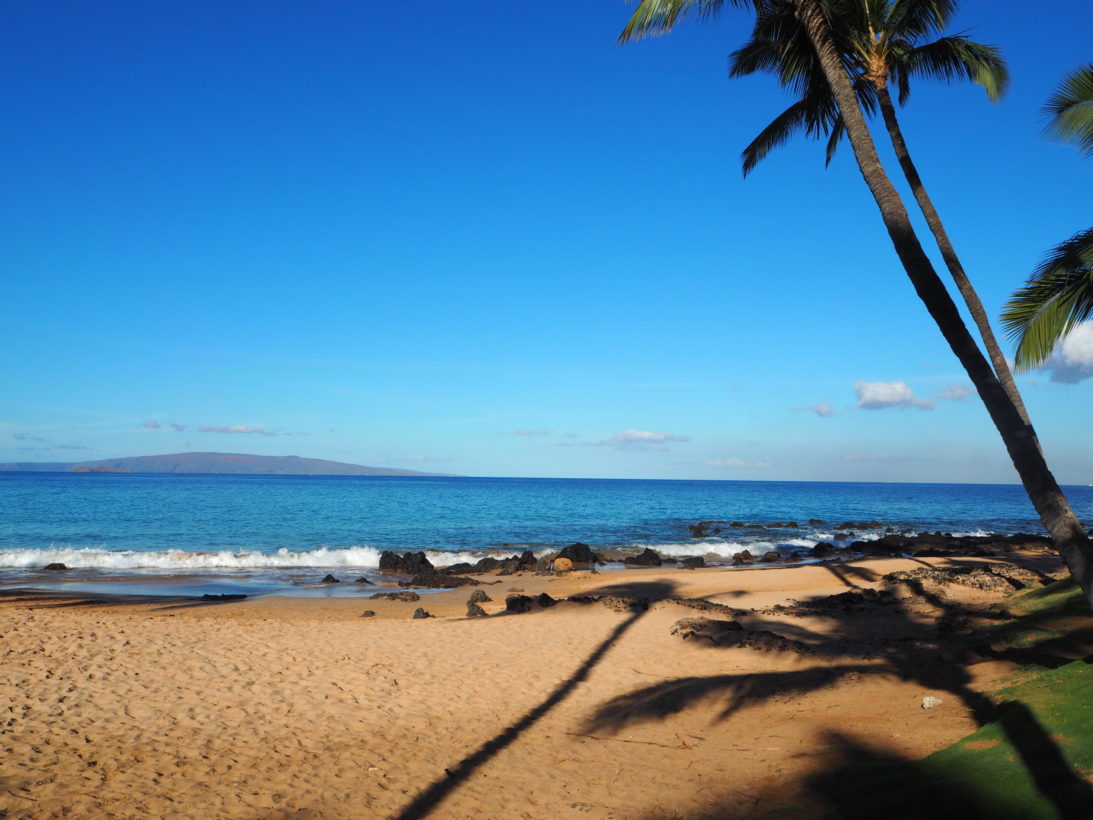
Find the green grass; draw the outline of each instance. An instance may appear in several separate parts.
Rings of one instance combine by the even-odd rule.
[[[1093,664],[1081,658],[1049,669],[1035,660],[1025,664],[993,694],[1000,705],[994,720],[973,734],[920,761],[897,760],[877,749],[868,749],[841,737],[832,741],[846,745],[845,751],[859,762],[837,772],[817,777],[813,785],[834,818],[897,817],[1012,819],[1025,818],[1093,818],[1093,790],[1088,779],[1093,773]],[[986,636],[992,645],[1002,644],[1024,650],[1024,656],[1058,664],[1066,658],[1057,651],[1069,642],[1081,647],[1093,623],[1087,606],[1071,582],[1060,582],[1013,596],[1009,606],[1018,617],[991,629]]]

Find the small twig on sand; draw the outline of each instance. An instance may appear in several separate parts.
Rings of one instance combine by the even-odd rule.
[[[677,679],[673,676],[666,676],[653,673],[649,673],[640,671],[635,668],[631,670],[637,674],[654,677],[660,678],[666,680],[672,680]]]
[[[690,750],[695,748],[694,746],[681,741],[681,745],[674,745],[648,741],[601,737],[589,734],[569,732],[565,733],[569,735],[592,739],[600,741],[608,741],[647,745],[651,745],[664,748],[680,750]]]

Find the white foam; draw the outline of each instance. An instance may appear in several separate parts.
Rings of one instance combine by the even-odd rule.
[[[356,546],[342,549],[324,548],[296,552],[283,548],[271,553],[248,551],[187,552],[180,550],[146,551],[114,551],[98,548],[64,548],[0,550],[0,568],[36,569],[51,563],[64,563],[68,568],[122,570],[131,569],[187,570],[204,569],[268,569],[306,567],[350,567],[371,568],[378,567],[380,551],[372,547]]]
[[[772,542],[758,542],[746,543],[726,541],[695,541],[681,544],[677,543],[636,545],[636,548],[649,548],[663,556],[688,556],[712,554],[724,557],[730,557],[746,550],[752,551],[753,555],[758,548],[767,551],[776,548]]]
[[[522,553],[524,549],[516,548],[504,550],[470,550],[454,551],[426,550],[425,554],[428,560],[436,567],[450,566],[457,563],[475,563],[482,558],[491,557],[503,560]],[[554,554],[559,550],[551,548],[547,548],[532,552],[537,558]]]

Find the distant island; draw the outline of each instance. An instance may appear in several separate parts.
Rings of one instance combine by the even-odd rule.
[[[297,475],[361,476],[440,476],[448,474],[429,473],[403,469],[374,467],[294,456],[266,456],[242,454],[199,452],[63,463],[23,462],[0,464],[0,471],[18,471],[104,473],[205,474]]]

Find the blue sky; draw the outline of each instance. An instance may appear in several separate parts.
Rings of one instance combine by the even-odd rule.
[[[0,55],[5,87],[0,220],[6,350],[0,369],[0,461],[63,461],[195,450],[305,456],[468,475],[993,482],[1017,480],[996,432],[900,268],[846,146],[825,172],[819,144],[797,141],[768,158],[744,181],[737,152],[789,102],[769,77],[728,80],[725,57],[747,37],[748,16],[730,10],[714,25],[684,25],[669,37],[617,47],[614,40],[633,7],[617,0],[407,2],[43,2],[5,8]],[[1093,6],[1059,0],[1029,3],[965,0],[955,27],[1002,48],[1013,75],[1007,98],[992,106],[978,87],[919,84],[902,116],[910,148],[974,283],[993,316],[1049,247],[1090,223],[1093,164],[1041,136],[1039,107],[1064,73],[1090,60]],[[1093,333],[1055,364],[1020,381],[1052,466],[1063,483],[1093,482],[1093,439],[1086,435],[1093,381]]]

